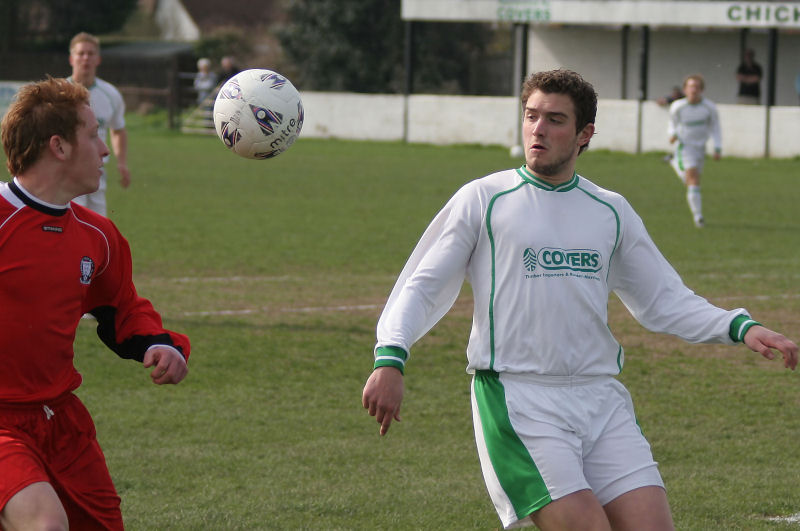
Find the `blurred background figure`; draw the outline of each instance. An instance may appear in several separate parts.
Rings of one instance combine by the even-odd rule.
[[[742,62],[737,69],[736,78],[739,83],[737,98],[737,103],[744,104],[758,105],[760,102],[760,82],[763,74],[761,66],[754,61],[754,52],[751,48],[744,51]]]
[[[127,132],[125,128],[125,103],[119,91],[111,84],[97,77],[95,72],[101,61],[99,39],[90,33],[82,32],[74,36],[70,43],[69,63],[72,68],[72,74],[68,79],[87,88],[90,94],[90,105],[99,123],[98,135],[105,143],[110,130],[111,140],[111,147],[117,160],[117,166],[120,176],[120,185],[126,189],[130,184],[130,172],[127,166]],[[104,216],[107,214],[106,192],[107,182],[107,173],[104,167],[98,191],[78,197],[73,201]],[[109,159],[105,157],[104,164]]]
[[[211,61],[207,58],[200,58],[197,63],[197,68],[198,72],[195,76],[193,84],[195,90],[197,94],[197,103],[200,104],[210,95],[217,85],[217,77],[211,68]]]
[[[703,95],[705,84],[704,78],[698,73],[687,77],[683,84],[683,90],[686,96],[670,104],[668,129],[669,141],[675,148],[671,163],[677,175],[687,187],[687,201],[696,227],[701,229],[705,225],[702,209],[702,200],[700,188],[700,178],[704,167],[706,144],[711,137],[714,147],[713,160],[719,160],[721,156],[722,141],[719,117],[716,105]]]
[[[224,82],[231,78],[241,70],[236,63],[235,59],[231,56],[224,56],[221,60],[220,80]]]
[[[685,96],[680,86],[676,85],[672,87],[672,88],[670,93],[657,99],[657,103],[661,106],[669,106],[672,102],[684,97]]]

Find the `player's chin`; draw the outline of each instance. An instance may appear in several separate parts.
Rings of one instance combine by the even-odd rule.
[[[526,153],[526,162],[528,167],[532,169],[546,165],[546,161],[544,159],[544,155],[541,150],[533,149],[529,149]]]
[[[78,194],[78,196],[83,195],[91,194],[99,190],[99,179],[97,179],[97,182],[91,183],[83,183],[86,184],[82,190]]]

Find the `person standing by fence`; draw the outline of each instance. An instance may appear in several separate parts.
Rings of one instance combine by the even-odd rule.
[[[752,49],[745,49],[742,61],[737,69],[736,78],[739,84],[737,96],[737,102],[740,104],[757,105],[760,103],[760,84],[763,74],[762,67],[754,61],[755,53]]]

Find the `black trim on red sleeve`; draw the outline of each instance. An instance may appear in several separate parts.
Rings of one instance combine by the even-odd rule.
[[[158,344],[171,346],[176,349],[186,358],[182,348],[174,344],[169,334],[165,333],[153,335],[135,335],[117,344],[115,322],[116,308],[109,306],[102,306],[92,309],[90,313],[97,319],[97,335],[105,345],[122,358],[143,362],[145,353],[150,346]]]

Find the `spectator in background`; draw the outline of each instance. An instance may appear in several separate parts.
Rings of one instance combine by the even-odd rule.
[[[221,62],[220,81],[226,81],[241,71],[236,63],[235,59],[231,56],[223,56]]]
[[[69,62],[72,68],[72,74],[68,79],[87,88],[90,94],[90,105],[99,123],[98,135],[106,143],[110,131],[112,149],[117,160],[117,166],[120,176],[120,185],[126,189],[130,184],[130,172],[127,166],[127,133],[124,120],[125,104],[120,92],[111,84],[96,77],[96,71],[101,61],[99,39],[89,33],[81,32],[74,36],[70,43]],[[107,174],[104,167],[98,190],[92,193],[74,198],[75,202],[104,216],[107,214],[106,194]],[[105,157],[104,164],[109,159]]]
[[[205,99],[213,92],[217,84],[217,77],[211,68],[211,61],[207,58],[200,58],[197,62],[197,67],[198,71],[194,79],[193,85],[197,95],[197,103],[202,104]]]
[[[664,96],[657,99],[657,103],[661,106],[669,106],[672,102],[684,97],[685,96],[680,86],[674,85],[670,93]]]
[[[759,105],[760,101],[760,84],[762,76],[762,69],[760,65],[754,61],[754,51],[751,49],[745,49],[742,62],[737,69],[736,78],[739,83],[737,102],[741,104]]]

